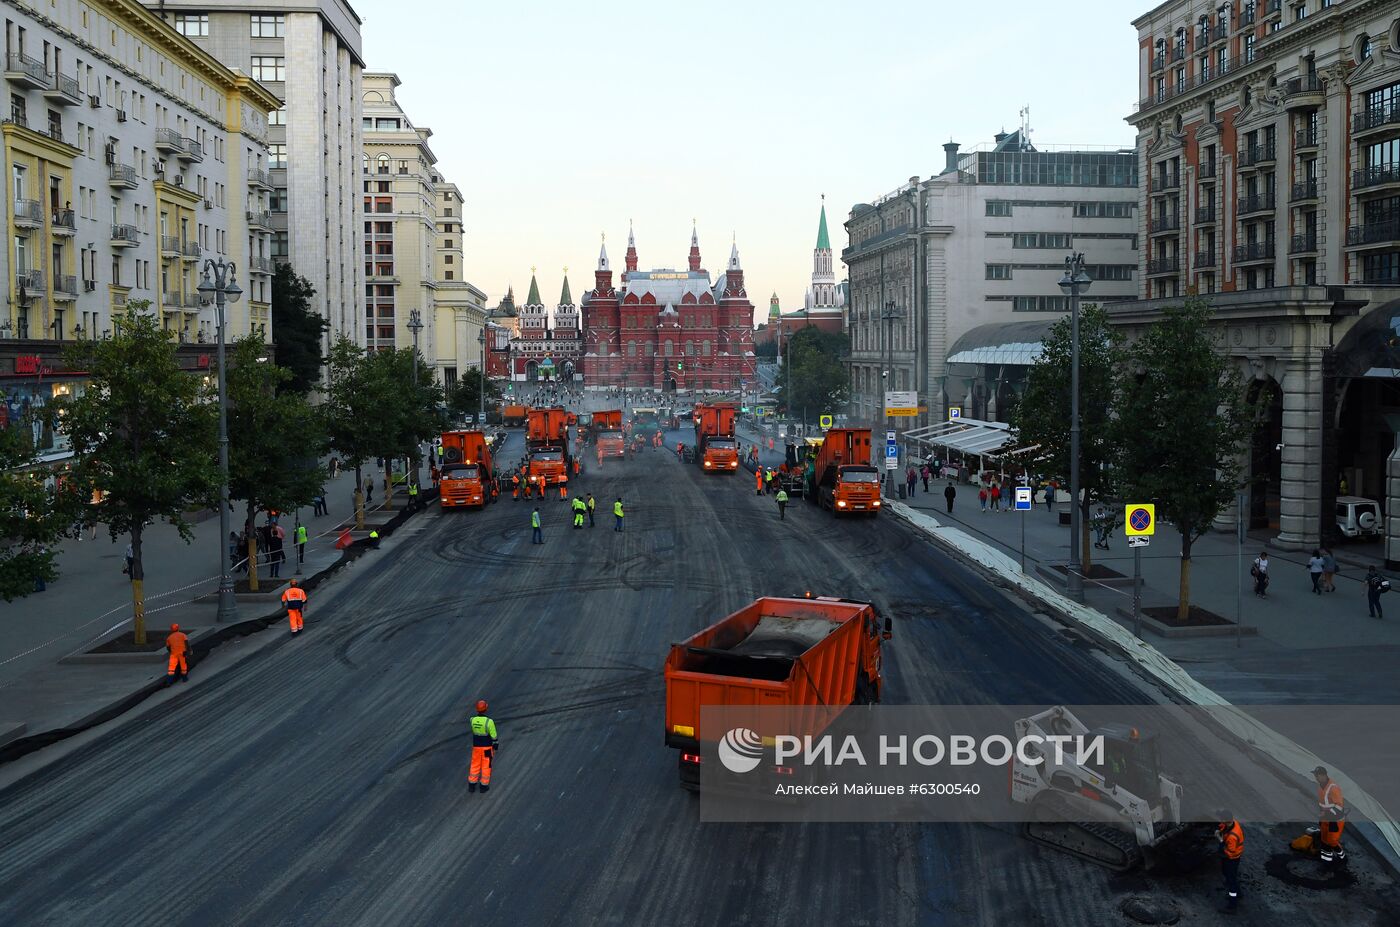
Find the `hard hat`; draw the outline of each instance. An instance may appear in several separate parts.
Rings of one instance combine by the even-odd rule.
[[[482,713],[486,712],[488,708],[487,700],[481,699],[476,702],[476,709],[478,713]]]
[[[299,586],[299,581],[295,578],[291,578],[289,581],[289,585],[292,587],[296,587]]]
[[[178,623],[172,623],[170,627],[170,631],[179,631],[180,627]]]

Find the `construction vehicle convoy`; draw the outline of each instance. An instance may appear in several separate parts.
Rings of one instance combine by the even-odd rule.
[[[529,408],[521,404],[507,404],[502,407],[502,424],[507,427],[518,427],[526,424]]]
[[[490,442],[485,433],[478,430],[458,430],[441,433],[442,467],[440,475],[439,500],[442,508],[468,507],[482,507],[496,499],[499,489],[494,469]]]
[[[625,443],[622,431],[622,410],[608,410],[593,413],[592,417],[594,441],[596,445],[599,457],[608,457],[623,458],[625,454]]]
[[[721,472],[736,473],[739,461],[738,448],[735,432],[736,407],[730,403],[700,404],[696,405],[696,460],[705,472]]]
[[[833,429],[828,430],[817,451],[813,466],[808,470],[806,495],[812,501],[836,514],[860,512],[878,513],[881,506],[879,469],[871,465],[871,431],[867,429]]]
[[[814,598],[764,597],[671,647],[664,669],[666,691],[665,744],[679,751],[680,785],[691,790],[699,789],[702,744],[714,745],[726,732],[701,728],[701,706],[810,706],[812,729],[800,733],[817,735],[848,705],[879,703],[882,690],[882,644],[893,636],[889,616],[882,620],[870,603],[823,596]],[[778,772],[768,763],[769,774]]]
[[[532,408],[528,411],[526,441],[528,464],[528,480],[533,488],[542,493],[546,487],[566,482],[572,461],[569,449],[569,434],[571,415],[564,408],[556,406],[548,408]]]
[[[1016,741],[1032,736],[1103,736],[1105,747],[1102,767],[1082,765],[1071,752],[1041,751],[1041,763],[1027,763],[1018,755],[1011,760],[1011,801],[1030,806],[1030,818],[1024,829],[1027,838],[1065,851],[1120,873],[1145,862],[1148,867],[1165,856],[1195,857],[1201,843],[1209,839],[1211,824],[1190,824],[1182,820],[1182,786],[1159,773],[1157,735],[1123,724],[1109,724],[1091,730],[1064,706],[1058,706],[1015,722]]]

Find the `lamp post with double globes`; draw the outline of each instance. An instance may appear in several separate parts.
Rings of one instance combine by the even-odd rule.
[[[484,431],[485,425],[485,419],[484,402],[486,386],[486,344],[487,340],[486,329],[484,325],[478,332],[478,340],[480,349],[479,354],[480,358],[478,390],[479,394],[479,408],[478,427]]]
[[[243,293],[236,283],[236,272],[233,263],[208,258],[204,264],[203,271],[197,291],[206,298],[212,298],[216,310],[217,326],[217,361],[219,418],[220,512],[220,579],[218,591],[216,621],[221,623],[233,621],[237,616],[229,541],[230,531],[230,502],[227,380],[226,371],[226,328],[225,309],[226,303],[236,302]],[[257,564],[250,564],[250,569],[256,572]]]
[[[1071,367],[1070,476],[1071,514],[1071,535],[1067,568],[1067,592],[1072,598],[1083,599],[1083,581],[1081,553],[1082,516],[1080,474],[1080,350],[1079,321],[1081,292],[1089,288],[1092,281],[1086,272],[1083,253],[1075,253],[1065,259],[1065,272],[1058,285],[1070,299],[1072,356]]]
[[[413,349],[412,383],[414,387],[414,401],[417,402],[417,396],[419,357],[419,336],[424,327],[420,311],[414,308],[410,313],[409,321],[407,325],[412,334],[414,343]],[[421,445],[417,445],[412,460],[411,473],[405,474],[405,479],[413,485],[419,485],[419,470],[421,459]]]

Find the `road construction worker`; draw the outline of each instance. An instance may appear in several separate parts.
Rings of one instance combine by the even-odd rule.
[[[291,578],[288,587],[281,596],[281,600],[288,613],[291,634],[298,634],[303,628],[303,612],[309,601],[305,590],[301,588],[297,579]]]
[[[1331,779],[1327,769],[1321,765],[1312,770],[1318,790],[1320,857],[1325,864],[1332,865],[1345,861],[1346,854],[1341,842],[1342,834],[1345,826],[1346,810],[1341,788]]]
[[[419,497],[419,489],[416,482],[410,482],[408,488],[409,506],[410,512],[417,509]]]
[[[623,526],[624,512],[622,500],[619,496],[615,501],[613,508],[615,519],[615,531],[620,532],[623,530]]]
[[[298,563],[304,563],[304,558],[305,548],[308,538],[307,526],[298,524],[296,527],[294,536],[298,554]]]
[[[572,459],[572,472],[575,477],[579,476],[581,472],[581,462],[579,457],[576,454]]]
[[[788,502],[788,495],[784,489],[779,488],[776,498],[780,515],[780,520],[785,520],[785,509]]]
[[[678,441],[677,445],[677,449],[678,459],[683,462],[684,458],[684,446],[683,442]]]
[[[520,493],[520,485],[521,481],[519,472],[512,472],[512,498],[518,501]]]
[[[188,679],[187,651],[188,643],[187,637],[180,629],[180,625],[176,623],[170,626],[171,633],[167,636],[165,645],[168,652],[168,666],[165,685],[170,685],[176,680],[177,668],[179,681],[184,682]]]
[[[532,544],[543,544],[540,514],[537,505],[533,510],[531,516],[532,538]]]
[[[764,488],[766,493],[771,493],[772,489],[772,483],[774,475],[772,468],[766,468],[764,475]]]
[[[1239,870],[1244,847],[1244,831],[1231,812],[1224,810],[1217,815],[1220,819],[1217,830],[1216,836],[1220,846],[1222,875],[1227,896],[1227,900],[1221,911],[1233,914],[1238,908],[1240,888],[1239,877]]]
[[[571,504],[573,515],[573,527],[581,530],[584,526],[584,520],[587,514],[587,504],[581,497],[575,497]]]
[[[567,472],[560,476],[559,485],[559,497],[561,500],[565,500],[569,498],[568,491],[568,486],[569,478]]]
[[[478,700],[476,704],[476,714],[470,721],[472,736],[472,751],[468,782],[469,791],[476,792],[479,786],[482,793],[489,791],[494,753],[499,747],[497,731],[494,720],[487,716],[488,704],[485,700]]]
[[[369,534],[369,539],[371,547],[377,549],[379,546],[380,537],[377,529],[372,529]]]
[[[594,514],[596,507],[596,501],[590,492],[588,493],[585,505],[588,521],[589,529],[595,526]]]
[[[755,470],[756,484],[756,495],[762,495],[764,488],[764,472],[761,466]]]

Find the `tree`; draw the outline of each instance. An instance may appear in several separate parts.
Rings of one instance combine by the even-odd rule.
[[[809,325],[788,338],[783,344],[783,365],[790,369],[781,369],[777,379],[779,400],[790,416],[794,413],[818,415],[845,406],[849,398],[849,374],[844,361],[848,341],[842,336],[823,332],[816,327]]]
[[[180,367],[174,342],[146,310],[147,301],[132,301],[114,323],[114,333],[111,339],[76,342],[67,351],[71,368],[88,371],[90,379],[82,394],[64,401],[61,412],[75,451],[74,481],[82,499],[95,487],[102,491],[101,501],[95,504],[94,519],[107,525],[112,539],[129,534],[133,558],[131,569],[135,644],[145,644],[142,543],[144,528],[158,519],[166,519],[188,543],[193,533],[184,516],[188,510],[214,504],[220,482],[217,452],[217,407],[200,378]]]
[[[481,391],[483,379],[485,383],[486,408],[490,410],[498,403],[502,395],[499,387],[483,376],[478,367],[469,370],[452,386],[446,390],[445,399],[449,414],[455,418],[478,414],[481,407]]]
[[[383,429],[375,433],[371,440],[374,456],[381,457],[386,461],[384,489],[385,507],[392,508],[392,485],[387,464],[393,459],[402,458],[413,461],[414,467],[420,456],[420,443],[439,432],[441,422],[438,411],[443,402],[443,391],[434,378],[434,372],[411,347],[393,350],[380,350],[365,356],[365,368],[368,387],[373,394],[383,397],[390,413]]]
[[[323,419],[302,394],[281,389],[293,376],[291,371],[267,360],[263,343],[254,335],[238,339],[232,348],[227,376],[229,407],[228,426],[230,453],[230,496],[246,503],[246,522],[251,525],[260,509],[287,510],[310,504],[324,486],[324,471],[319,461],[329,448]],[[255,535],[249,534],[248,551],[250,565],[257,564]],[[258,589],[257,570],[250,567],[250,587]]]
[[[330,327],[330,322],[313,308],[312,301],[316,292],[309,280],[296,274],[289,264],[278,264],[272,280],[271,318],[273,329],[273,341],[279,365],[292,373],[279,386],[280,391],[306,395],[319,385],[326,359],[322,350],[323,340]]]
[[[1130,351],[1130,370],[1121,378],[1114,438],[1120,449],[1120,467],[1125,498],[1157,504],[1158,521],[1174,525],[1181,538],[1178,619],[1189,617],[1191,547],[1232,500],[1239,483],[1242,447],[1250,440],[1255,416],[1245,397],[1241,375],[1214,344],[1209,306],[1203,301],[1192,299],[1183,306],[1164,309],[1162,319],[1152,325]]]
[[[81,500],[72,488],[59,489],[56,484],[46,484],[43,471],[23,469],[35,463],[22,423],[11,422],[9,427],[0,427],[0,596],[6,603],[36,591],[36,581],[50,582],[57,578],[58,571],[52,546],[81,515]]]
[[[756,345],[754,351],[756,357],[772,360],[777,358],[778,348],[775,340],[768,340]]]
[[[1081,559],[1084,572],[1091,567],[1090,510],[1092,502],[1113,496],[1115,441],[1112,431],[1113,409],[1117,379],[1125,364],[1122,335],[1109,325],[1106,312],[1098,305],[1086,304],[1080,312],[1080,416],[1081,428],[1080,469]],[[1041,358],[1029,369],[1025,391],[1012,415],[1018,446],[1039,446],[1037,456],[1044,460],[1049,472],[1061,480],[1067,480],[1070,473],[1071,371],[1072,361],[1072,319],[1067,316],[1057,321],[1044,341]]]

